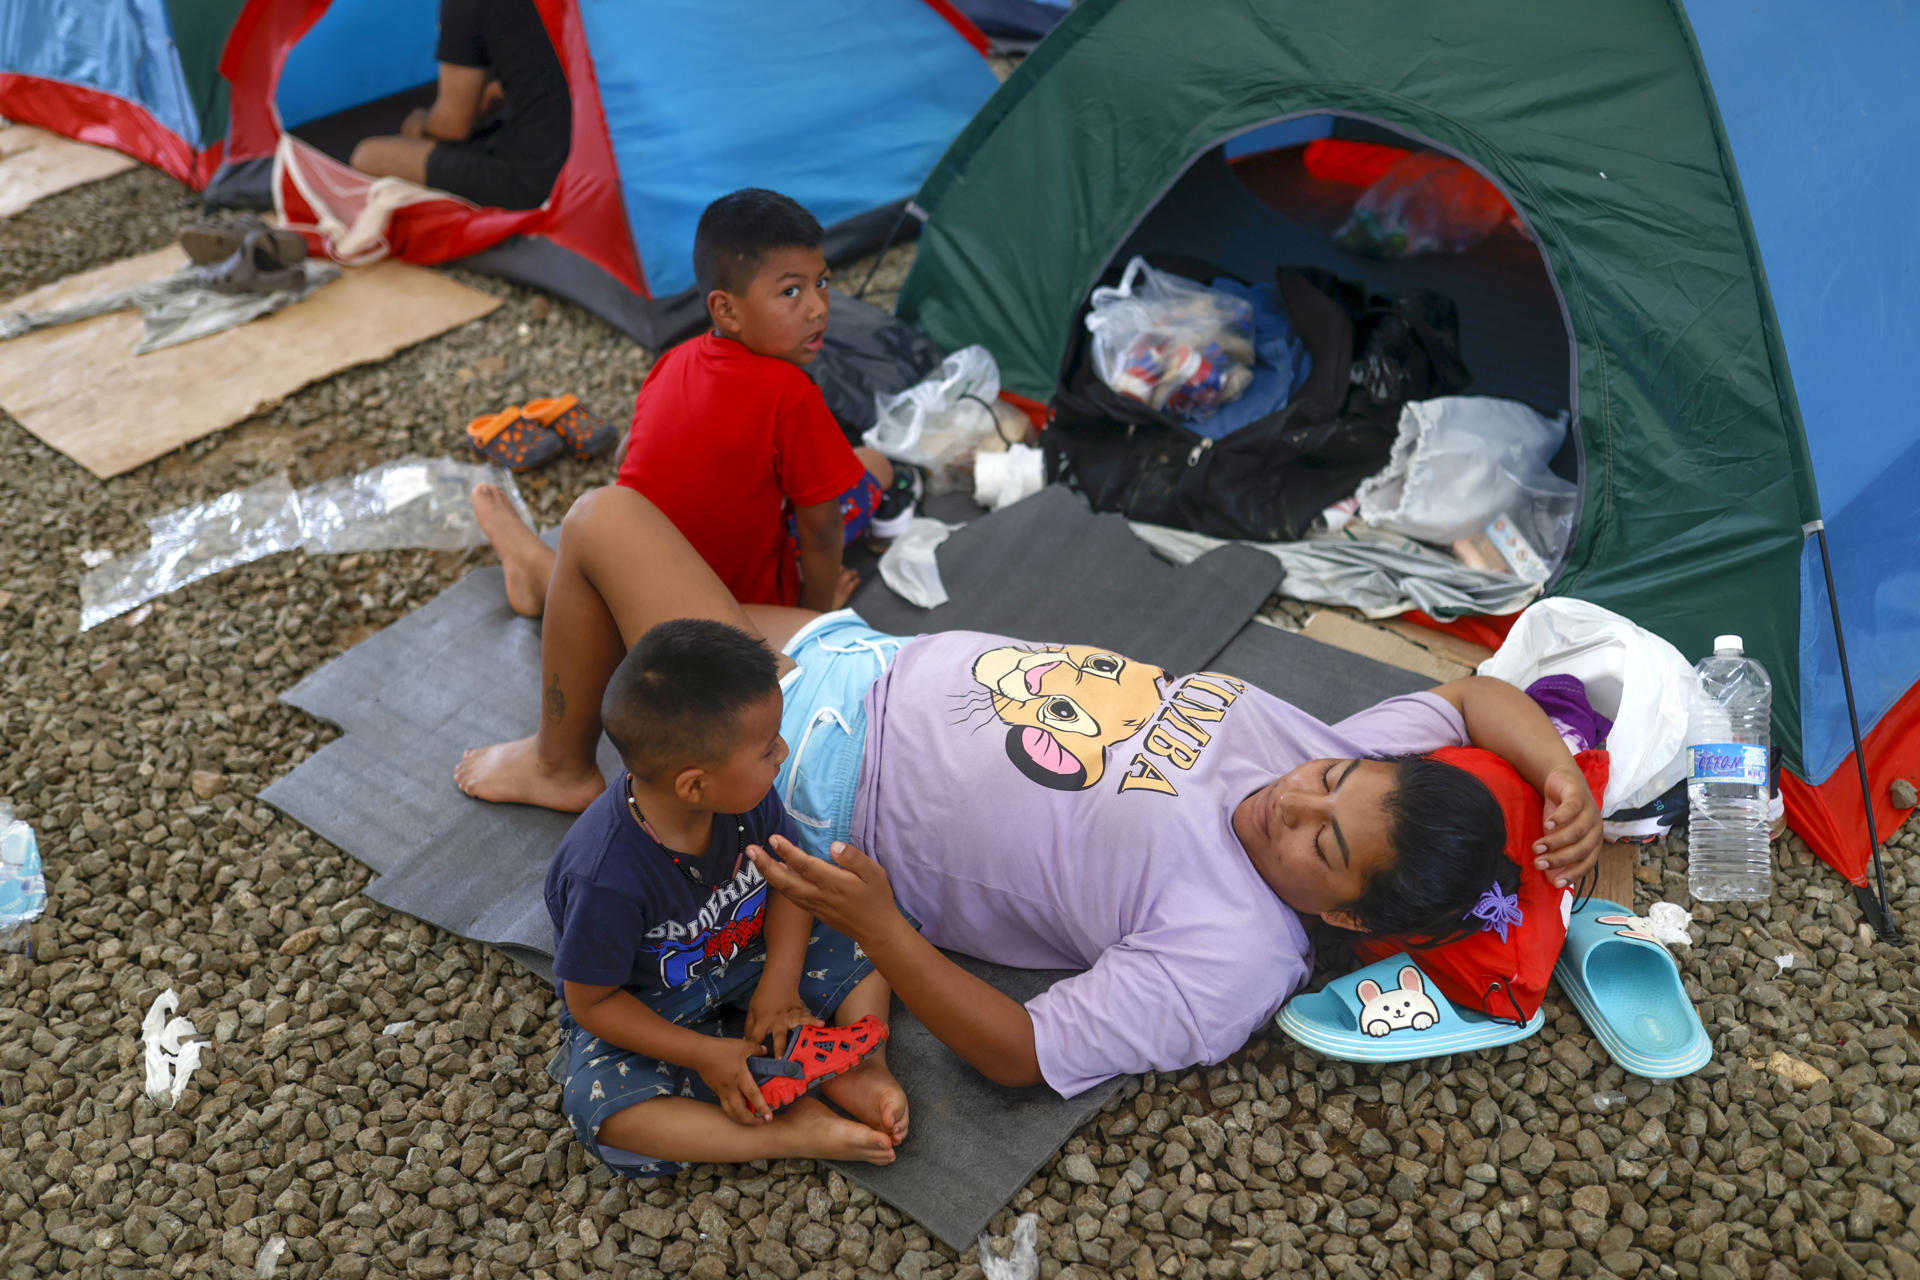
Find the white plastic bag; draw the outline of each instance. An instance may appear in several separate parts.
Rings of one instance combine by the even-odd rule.
[[[1254,358],[1252,305],[1245,300],[1152,268],[1139,256],[1132,258],[1118,286],[1095,289],[1085,323],[1092,338],[1090,354],[1096,371],[1107,387],[1152,406],[1184,417],[1203,417],[1217,405],[1237,399],[1251,382]]]
[[[876,424],[863,435],[865,443],[893,460],[914,464],[931,472],[935,491],[943,490],[950,471],[970,465],[971,455],[981,441],[997,432],[998,417],[994,406],[1000,387],[997,364],[985,346],[973,345],[952,353],[926,379],[904,391],[890,395],[875,393]]]
[[[948,596],[940,577],[936,557],[936,549],[959,526],[924,517],[915,517],[903,534],[894,538],[880,559],[878,567],[882,580],[893,590],[909,602],[924,608],[932,608],[947,602]]]
[[[1552,473],[1549,464],[1566,438],[1567,416],[1551,419],[1518,402],[1488,397],[1444,397],[1404,404],[1387,467],[1362,483],[1357,492],[1360,518],[1375,527],[1441,546],[1484,533],[1488,525],[1506,516],[1549,568],[1557,565],[1567,547],[1577,486]]]
[[[1575,599],[1555,597],[1536,602],[1521,614],[1499,650],[1477,668],[1480,675],[1497,677],[1523,690],[1544,675],[1563,673],[1580,678],[1592,707],[1615,722],[1606,743],[1610,758],[1609,779],[1602,805],[1603,815],[1636,808],[1662,795],[1687,775],[1694,669],[1670,642],[1599,606]]]

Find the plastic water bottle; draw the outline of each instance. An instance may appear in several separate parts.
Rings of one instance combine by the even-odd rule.
[[[1689,845],[1689,889],[1696,901],[1765,900],[1771,893],[1768,750],[1771,682],[1762,664],[1744,655],[1741,636],[1721,635],[1714,641],[1714,653],[1698,663],[1688,789],[1690,808]]]

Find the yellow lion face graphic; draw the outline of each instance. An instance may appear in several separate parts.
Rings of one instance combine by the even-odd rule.
[[[1104,773],[1107,748],[1138,734],[1159,708],[1165,671],[1108,651],[1087,646],[1067,645],[1033,650],[1004,645],[978,656],[972,677],[987,691],[994,712],[1008,727],[1006,750],[1013,763],[1027,778],[1055,790],[1081,790],[1097,785]]]

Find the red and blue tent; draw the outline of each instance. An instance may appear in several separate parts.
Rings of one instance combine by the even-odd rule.
[[[396,255],[424,263],[463,259],[578,300],[650,345],[697,320],[702,311],[691,295],[691,237],[700,211],[713,197],[749,184],[776,188],[803,202],[829,229],[829,256],[844,256],[877,245],[954,136],[996,87],[981,32],[943,0],[656,0],[535,0],[568,77],[574,99],[572,149],[547,203],[527,212],[479,209],[452,201],[401,210],[390,234]],[[125,152],[220,200],[267,193],[271,162],[283,136],[434,81],[437,0],[41,0],[0,9],[0,115]]]

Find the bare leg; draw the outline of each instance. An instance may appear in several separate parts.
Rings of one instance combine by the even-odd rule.
[[[799,1158],[855,1160],[878,1165],[890,1164],[896,1156],[887,1135],[839,1115],[814,1098],[803,1098],[776,1113],[770,1122],[743,1126],[727,1118],[717,1105],[689,1098],[659,1097],[620,1110],[601,1124],[597,1137],[604,1145],[677,1162],[735,1163],[766,1158]]]
[[[812,610],[795,607],[759,604],[749,604],[744,607],[754,629],[775,652],[781,652],[799,629],[821,615]]]
[[[522,519],[503,490],[493,484],[481,483],[473,488],[471,499],[477,520],[499,558],[505,573],[505,587],[508,603],[516,614],[537,619],[544,611],[547,589],[557,555]]]
[[[892,485],[894,477],[894,467],[890,460],[878,451],[869,447],[861,446],[854,449],[856,456],[877,480],[883,492]]]
[[[426,168],[428,155],[436,144],[432,139],[395,136],[368,137],[356,145],[349,161],[353,168],[374,177],[398,177],[422,186],[427,185]]]
[[[483,800],[532,804],[572,812],[582,810],[605,788],[594,757],[601,732],[600,700],[613,670],[638,638],[658,622],[684,617],[710,618],[754,632],[753,622],[682,535],[652,503],[631,489],[610,485],[581,496],[567,515],[546,598],[542,639],[542,714],[536,735],[467,752],[455,774],[461,790]]]
[[[863,1124],[888,1135],[895,1147],[906,1139],[908,1131],[908,1102],[904,1091],[887,1066],[884,1046],[851,1070],[820,1085],[823,1094]],[[888,1020],[892,989],[877,971],[864,979],[845,998],[831,1020],[835,1026],[843,1026],[870,1014],[885,1024]]]

